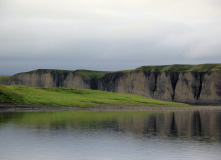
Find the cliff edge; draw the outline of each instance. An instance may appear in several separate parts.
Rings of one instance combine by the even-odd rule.
[[[136,94],[161,100],[170,101],[181,102],[195,104],[221,104],[221,64],[204,64],[200,65],[175,65],[153,66],[143,66],[133,70],[113,72],[94,71],[84,70],[69,71],[61,70],[52,70],[42,69],[29,72],[15,74],[8,79],[1,82],[2,85],[19,85],[43,87],[61,87],[85,89],[94,89],[115,92]]]

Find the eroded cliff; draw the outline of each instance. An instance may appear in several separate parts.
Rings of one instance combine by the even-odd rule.
[[[212,67],[207,65],[207,70],[206,70],[200,66],[194,66],[195,70],[184,65],[185,70],[181,68],[182,69],[177,70],[180,66],[167,66],[147,67],[143,67],[129,71],[109,72],[87,71],[82,70],[74,71],[43,70],[39,70],[17,74],[2,82],[3,85],[23,85],[27,86],[50,87],[65,87],[70,88],[91,89],[95,89],[115,92],[136,94],[157,99],[168,101],[172,101],[199,104],[221,104],[221,72],[217,66],[212,65]]]
[[[153,98],[168,101],[172,101],[189,103],[214,104],[221,104],[221,71],[208,72],[204,73],[198,72],[167,72],[169,71],[161,72],[153,72],[137,71],[139,72],[120,73],[116,73],[108,74],[101,78],[99,81],[98,89],[103,90],[116,92],[136,94]]]

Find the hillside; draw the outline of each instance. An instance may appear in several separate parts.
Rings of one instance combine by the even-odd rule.
[[[106,105],[147,105],[170,106],[188,106],[187,104],[168,102],[166,102],[149,98],[136,95],[116,93],[103,91],[98,91],[86,89],[81,89],[59,88],[45,88],[37,87],[15,86],[0,86],[0,103],[24,104],[33,105],[40,105],[63,106],[77,106],[82,107]]]

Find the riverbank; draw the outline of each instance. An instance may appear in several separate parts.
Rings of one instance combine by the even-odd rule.
[[[95,111],[99,111],[103,112],[108,111],[193,111],[197,110],[202,111],[212,111],[221,112],[221,106],[194,106],[186,107],[178,106],[180,107],[168,106],[129,106],[131,105],[123,106],[124,105],[118,106],[110,106],[112,105],[106,106],[86,107],[77,107],[57,106],[42,106],[22,105],[4,104],[0,104],[0,112],[45,112],[64,111],[77,111],[82,110]]]

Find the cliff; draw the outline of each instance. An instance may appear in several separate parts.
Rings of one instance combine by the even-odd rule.
[[[139,72],[119,73],[113,73],[107,74],[99,80],[98,89],[103,90],[116,92],[129,93],[136,94],[153,98],[168,101],[172,101],[197,104],[221,104],[221,71],[208,72],[204,73],[200,72],[170,72],[166,71],[162,72],[153,72],[137,71]]]
[[[91,89],[95,89],[115,92],[136,94],[162,100],[198,104],[221,104],[221,64],[205,64],[203,65],[179,65],[157,66],[146,66],[140,67],[134,70],[114,72],[105,72],[82,70],[72,71],[50,70],[39,70],[23,73],[19,73],[2,82],[3,85],[23,85],[27,86],[50,87],[65,87],[70,88]]]
[[[31,71],[29,72],[19,73],[12,76],[6,80],[4,80],[0,83],[3,85],[22,85],[27,86],[46,87],[65,87],[69,88],[90,89],[97,89],[97,80],[101,77],[108,72],[97,71],[81,70],[72,71],[60,70],[42,69],[38,69],[40,70]]]

